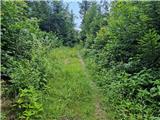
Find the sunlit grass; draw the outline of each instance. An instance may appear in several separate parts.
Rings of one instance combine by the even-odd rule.
[[[49,78],[50,76],[48,85],[49,89],[49,93],[45,95],[44,110],[44,114],[42,119],[52,120],[54,119],[58,120],[67,118],[73,120],[95,120],[94,116],[95,104],[94,106],[93,94],[94,94],[91,86],[91,82],[88,77],[87,77],[82,64],[81,64],[79,59],[77,55],[77,50],[74,48],[69,48],[63,47],[65,48],[58,48],[53,50],[48,56],[51,62],[50,65],[49,74],[50,72]]]

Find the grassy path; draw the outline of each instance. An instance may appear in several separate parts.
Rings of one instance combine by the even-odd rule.
[[[85,64],[79,52],[78,51],[78,55],[81,65],[82,65],[84,70],[86,74],[85,74],[87,78],[89,78],[91,85],[92,89],[93,87],[94,93],[94,99],[93,97],[94,101],[95,109],[94,115],[95,113],[94,117],[95,115],[95,120],[108,120],[107,116],[106,118],[106,113],[105,112],[102,108],[101,104],[102,100],[101,102],[102,97],[100,92],[99,94],[100,90],[99,92],[98,89],[96,85],[92,80],[92,78],[88,73],[86,69]]]
[[[49,93],[44,95],[45,99],[44,103],[45,112],[42,119],[49,120],[107,120],[105,116],[105,112],[101,109],[101,101],[100,96],[96,87],[92,81],[90,75],[88,75],[84,62],[80,55],[76,49],[77,48],[58,48],[54,50],[48,56],[51,62],[50,64],[50,68],[53,72],[53,74],[50,74],[50,79],[48,87]]]

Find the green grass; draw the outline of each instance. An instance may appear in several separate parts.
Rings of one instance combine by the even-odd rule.
[[[44,111],[43,118],[41,119],[50,120],[68,120],[66,119],[73,120],[95,120],[95,115],[94,117],[95,109],[95,102],[93,89],[90,78],[86,75],[84,68],[78,57],[76,48],[70,48],[64,47],[62,48],[58,48],[54,49],[51,53],[50,52],[47,59],[50,59],[49,67],[48,76],[49,81],[48,86],[48,92],[43,97],[45,98],[43,104],[44,102]]]

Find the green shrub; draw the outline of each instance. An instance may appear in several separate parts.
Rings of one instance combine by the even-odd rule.
[[[37,119],[41,117],[40,114],[41,113],[43,109],[42,108],[42,103],[40,103],[40,96],[38,92],[39,91],[37,91],[32,87],[31,86],[26,89],[20,89],[18,97],[16,99],[16,103],[14,105],[16,112],[15,110],[16,114],[17,112],[16,117],[19,119],[31,120],[32,119]]]
[[[3,85],[4,93],[6,98],[11,100],[13,104],[13,110],[16,114],[14,119],[39,119],[41,115],[42,110],[42,104],[39,98],[42,97],[42,93],[46,91],[47,87],[46,88],[47,83],[48,71],[48,61],[47,56],[50,51],[51,50],[56,47],[59,47],[61,44],[60,40],[52,33],[43,32],[39,29],[38,22],[40,21],[35,18],[28,19],[27,14],[26,10],[27,6],[26,2],[22,1],[11,2],[9,1],[3,1],[2,4],[2,32],[1,30],[2,36],[2,45],[1,43],[2,51],[2,65],[1,73],[6,74],[10,79],[11,85]],[[5,116],[9,116],[13,113],[11,111]]]
[[[150,31],[146,33],[142,38],[142,39],[139,40],[140,48],[140,54],[141,64],[145,65],[145,66],[150,68],[151,67],[159,67],[160,65],[160,61],[159,63],[160,57],[159,59],[160,53],[159,54],[160,48],[160,35],[154,30],[148,30]]]

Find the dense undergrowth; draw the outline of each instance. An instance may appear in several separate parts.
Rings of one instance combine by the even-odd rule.
[[[30,14],[36,11],[27,11],[33,9],[28,6],[28,2],[30,3],[32,4],[32,1],[2,1],[1,18],[1,33],[2,37],[1,46],[1,53],[2,57],[1,62],[1,77],[2,81],[1,82],[2,86],[1,93],[2,108],[1,119],[18,119],[22,120],[41,119],[43,114],[44,110],[43,106],[45,97],[42,96],[49,91],[47,86],[50,76],[54,71],[50,71],[50,59],[47,57],[51,50],[57,47],[62,46],[63,42],[62,39],[57,37],[60,33],[58,34],[53,31],[47,31],[47,32],[40,30],[39,23],[41,20]],[[71,26],[69,30],[73,30]],[[52,24],[56,24],[54,21]]]
[[[104,14],[99,11],[99,5],[94,3],[88,10],[85,15],[82,26],[81,38],[83,38],[84,44],[84,56],[88,61],[88,66],[92,72],[95,77],[95,81],[103,92],[105,97],[106,110],[113,115],[113,119],[134,120],[156,120],[160,119],[160,106],[159,102],[160,96],[160,33],[159,25],[160,7],[159,8],[160,2],[126,1],[116,1],[111,3],[110,10],[107,14]],[[101,22],[100,19],[100,15],[101,17]]]

